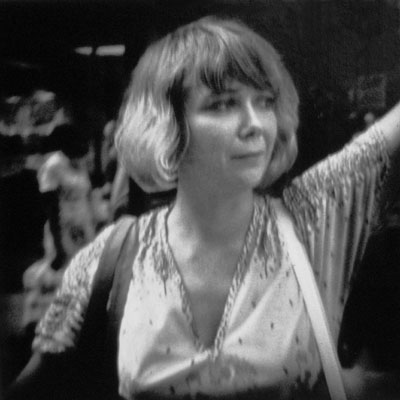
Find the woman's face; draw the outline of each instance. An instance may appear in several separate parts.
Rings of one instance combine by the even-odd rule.
[[[188,171],[198,177],[206,177],[207,181],[221,188],[228,184],[230,188],[249,188],[253,189],[258,186],[269,164],[277,135],[277,121],[274,109],[275,96],[270,89],[259,90],[236,81],[232,81],[222,93],[216,93],[204,85],[198,86],[190,90],[186,105],[185,113],[190,136],[188,148],[180,167],[183,172]]]

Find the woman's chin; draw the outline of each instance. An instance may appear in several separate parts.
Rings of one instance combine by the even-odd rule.
[[[259,187],[262,182],[262,181],[264,174],[260,171],[246,171],[244,174],[244,172],[238,176],[237,182],[236,182],[238,187],[244,189],[253,190]]]

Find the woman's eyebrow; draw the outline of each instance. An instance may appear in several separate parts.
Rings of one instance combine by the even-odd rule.
[[[225,89],[217,90],[212,90],[210,94],[212,96],[216,96],[227,95],[234,94],[238,92],[238,89],[232,88],[223,88]]]

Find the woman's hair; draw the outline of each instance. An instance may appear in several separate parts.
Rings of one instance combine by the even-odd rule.
[[[298,124],[298,97],[296,89],[276,50],[263,38],[240,22],[210,17],[206,17],[181,27],[148,47],[133,72],[130,86],[126,91],[124,105],[121,109],[116,134],[116,145],[121,161],[128,172],[143,189],[149,192],[169,190],[177,185],[177,171],[190,139],[190,133],[185,120],[185,102],[190,89],[201,83],[215,91],[222,91],[229,81],[235,80],[258,89],[271,88],[276,96],[275,111],[278,123],[278,136],[271,162],[260,187],[268,187],[292,166],[297,154],[296,132]]]

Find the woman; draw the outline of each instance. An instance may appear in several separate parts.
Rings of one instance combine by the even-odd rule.
[[[399,106],[373,126],[364,136],[282,188],[281,179],[294,162],[297,151],[296,139],[298,98],[293,82],[273,47],[262,38],[238,22],[205,18],[181,28],[149,47],[135,69],[120,118],[116,141],[121,161],[139,185],[150,193],[177,188],[176,201],[143,215],[136,222],[139,234],[138,248],[131,262],[133,272],[120,329],[118,354],[119,394],[126,399],[146,397],[208,397],[263,393],[264,397],[277,399],[308,398],[325,384],[318,349],[301,291],[293,271],[296,257],[290,253],[281,222],[281,214],[288,214],[297,231],[299,244],[306,250],[312,264],[335,341],[337,335],[354,263],[358,260],[378,214],[390,160],[399,144]],[[33,345],[38,360],[47,354],[65,353],[76,345],[90,295],[92,282],[105,242],[113,230],[111,225],[76,257],[69,266],[57,298],[40,324]],[[26,379],[26,371],[18,381]]]

